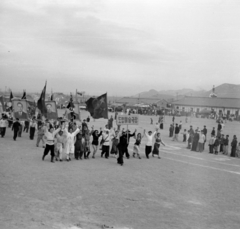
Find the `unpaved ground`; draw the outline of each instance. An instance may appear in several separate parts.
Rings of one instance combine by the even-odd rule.
[[[0,152],[1,156],[0,165],[0,229],[20,229],[24,228],[37,229],[46,228],[50,229],[109,228],[132,228],[136,229],[167,228],[177,228],[181,229],[194,228],[235,229],[240,227],[240,159],[217,155],[209,155],[207,150],[202,154],[188,151],[182,142],[172,142],[168,137],[168,128],[171,118],[167,116],[165,129],[162,133],[163,140],[167,143],[167,147],[161,147],[161,153],[162,159],[152,158],[148,160],[144,158],[144,138],[142,145],[142,159],[125,159],[125,166],[118,166],[115,158],[105,159],[99,157],[100,151],[95,159],[78,161],[50,163],[49,155],[44,162],[40,160],[44,149],[35,147],[35,141],[31,141],[26,133],[14,143],[12,139],[12,132],[8,128],[6,137],[0,140]],[[194,127],[207,125],[209,132],[216,124],[213,120],[199,119],[192,119],[191,123]],[[240,124],[235,122],[226,124],[225,132],[230,134],[232,140],[232,134],[239,134]],[[149,125],[151,119],[146,116],[141,116],[141,123],[137,130],[141,132],[145,129],[155,128]],[[106,121],[97,119],[93,124],[97,127],[103,126]],[[128,149],[132,149],[132,141]],[[190,123],[183,125],[188,128]],[[88,115],[83,112],[83,117]]]

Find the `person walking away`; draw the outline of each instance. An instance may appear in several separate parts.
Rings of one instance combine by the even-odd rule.
[[[145,154],[147,159],[149,159],[149,155],[152,151],[153,139],[156,133],[156,131],[152,133],[152,131],[149,131],[147,134],[145,130],[144,129],[144,134],[147,138],[147,142],[145,148]]]
[[[30,135],[29,136],[31,140],[34,140],[35,131],[37,128],[37,124],[35,120],[32,120],[31,124],[30,122]]]
[[[226,135],[226,138],[224,140],[223,153],[226,155],[228,155],[229,139],[229,135]]]
[[[48,154],[50,150],[51,156],[51,162],[54,163],[54,155],[55,157],[54,151],[55,135],[62,129],[58,128],[56,131],[51,125],[49,129],[45,129],[45,136],[46,142],[46,146],[44,150],[43,157],[42,155],[42,160],[44,160],[47,155],[48,155]]]
[[[236,153],[237,143],[238,145],[236,134],[235,136],[234,134],[233,139],[231,143],[231,152],[230,156],[232,157],[236,157]]]
[[[154,157],[154,155],[157,155],[158,157],[159,160],[161,158],[159,154],[160,143],[161,144],[165,146],[166,145],[162,142],[161,137],[159,132],[157,132],[154,145],[154,148],[152,152],[152,157]]]
[[[212,154],[213,154],[215,140],[216,140],[214,135],[211,135],[211,137],[209,141],[209,153]]]
[[[28,133],[30,122],[29,124],[29,120],[25,120],[24,125],[24,127],[23,132],[24,132]]]
[[[19,122],[19,120],[17,117],[16,120],[12,125],[13,135],[13,140],[16,141],[18,135],[19,129],[21,125]]]
[[[176,124],[175,129],[173,140],[174,142],[175,140],[178,141],[178,135],[180,130],[178,124]]]
[[[40,141],[42,141],[42,147],[45,148],[45,144],[44,140],[45,130],[46,127],[44,125],[40,125],[38,131],[37,136],[36,147],[40,147],[39,146]]]
[[[110,136],[109,131],[108,129],[105,129],[102,134],[103,143],[102,144],[102,151],[101,156],[102,158],[105,154],[105,158],[108,159],[109,155],[110,140]]]
[[[2,118],[0,120],[0,129],[1,137],[4,138],[6,132],[6,128],[8,124],[7,121],[7,120],[2,114]]]
[[[136,141],[135,141],[133,149],[133,158],[134,156],[134,159],[136,154],[138,158],[141,159],[140,154],[139,155],[140,149],[141,141],[144,136],[144,133],[142,136],[141,133],[138,133],[137,136],[135,136]]]
[[[92,133],[92,138],[93,136],[92,142],[93,154],[92,158],[95,158],[95,155],[98,149],[99,142],[99,138],[102,134],[102,128],[100,128],[100,132],[99,134],[98,130],[94,130]],[[93,125],[92,130],[94,127]]]
[[[205,140],[205,136],[203,132],[204,131],[201,131],[198,143],[198,150],[201,154],[202,151],[203,153],[204,147],[203,148]]]

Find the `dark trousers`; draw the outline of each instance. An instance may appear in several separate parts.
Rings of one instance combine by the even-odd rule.
[[[18,132],[18,137],[21,137],[22,133],[22,126],[20,126]]]
[[[44,149],[43,160],[45,156],[48,155],[48,154],[50,150],[51,158],[52,161],[55,155],[54,152],[54,145],[55,144],[51,145],[46,144],[45,151]]]
[[[1,134],[1,137],[4,137],[6,132],[6,127],[1,127],[1,132],[0,130]]]
[[[213,150],[214,146],[213,145],[209,145],[209,153],[213,154]]]
[[[223,143],[222,145],[221,143],[219,152],[223,152]]]
[[[30,127],[30,139],[33,140],[34,138],[35,131],[35,127]]]
[[[186,134],[184,134],[183,137],[183,142],[186,142]]]
[[[11,128],[12,126],[13,121],[12,123],[12,121],[8,121],[8,127]]]
[[[84,152],[80,150],[76,150],[75,148],[75,156],[74,154],[76,160],[77,159],[82,159],[83,153]]]
[[[152,146],[145,146],[145,154],[147,158],[149,158],[149,154],[150,154],[152,150]]]
[[[24,126],[23,133],[25,130],[27,134],[28,133],[29,127],[30,126]]]
[[[123,148],[119,148],[119,154],[117,159],[117,163],[121,165],[123,165],[124,161],[123,160],[124,149]]]
[[[105,154],[105,158],[108,158],[109,156],[109,146],[103,145],[102,146],[102,154],[100,155],[104,156]]]
[[[14,133],[13,138],[15,141],[18,135],[18,131],[20,131],[18,129],[14,129],[13,131]]]

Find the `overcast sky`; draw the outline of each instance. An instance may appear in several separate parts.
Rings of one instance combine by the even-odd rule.
[[[30,92],[41,91],[46,79],[48,83],[48,90],[59,91],[67,93],[76,89],[84,91],[88,94],[98,95],[106,92],[110,95],[132,95],[152,89],[161,90],[189,88],[197,90],[203,89],[208,90],[214,85],[225,83],[240,84],[240,0],[235,0],[38,0],[0,0],[0,87],[3,91],[6,85],[14,91],[21,91],[25,89]]]

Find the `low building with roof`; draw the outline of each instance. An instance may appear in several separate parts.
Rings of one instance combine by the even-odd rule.
[[[177,101],[172,102],[174,109],[179,111],[186,112],[190,112],[201,113],[204,109],[205,113],[207,111],[213,111],[217,113],[218,114],[231,115],[235,115],[237,118],[240,114],[240,99],[236,98],[229,98],[209,97],[199,97],[185,96],[184,98]]]

